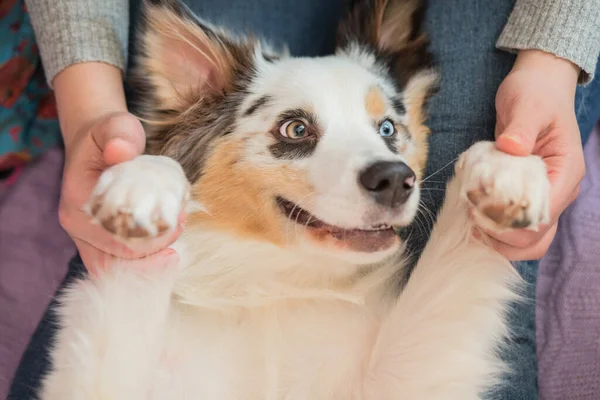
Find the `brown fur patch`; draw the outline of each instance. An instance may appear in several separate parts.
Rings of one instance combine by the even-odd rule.
[[[421,22],[419,12],[422,2],[421,0],[364,0],[357,2],[338,28],[338,42],[341,47],[351,41],[365,42],[377,49],[389,53],[399,51],[418,35],[421,29]]]
[[[374,120],[378,120],[382,118],[386,109],[385,101],[380,89],[376,87],[372,87],[367,93],[365,100],[365,107],[369,116]]]
[[[104,229],[111,233],[124,239],[147,238],[151,237],[151,234],[144,228],[138,225],[130,212],[118,211],[113,215],[107,216],[103,219],[100,222]],[[157,229],[157,236],[161,236],[168,231],[169,227],[167,223],[161,219],[154,221]]]
[[[275,202],[275,197],[281,193],[291,197],[290,201],[306,199],[314,190],[306,175],[298,169],[280,165],[269,166],[265,165],[258,166],[244,161],[244,141],[225,138],[218,142],[206,163],[202,177],[192,186],[192,198],[202,204],[210,212],[189,215],[189,222],[207,224],[215,228],[232,232],[241,236],[270,242],[277,245],[284,245],[294,232],[294,225],[283,216]]]
[[[426,165],[428,150],[428,138],[430,131],[425,124],[426,117],[425,108],[426,101],[430,94],[432,86],[436,85],[437,75],[431,71],[424,71],[411,78],[408,82],[404,92],[404,101],[407,109],[408,127],[411,135],[417,146],[417,153],[409,160],[409,164],[415,172],[417,179],[421,179],[423,173]]]
[[[530,205],[528,201],[522,200],[518,202],[509,201],[505,203],[495,201],[491,197],[491,187],[481,187],[477,189],[471,190],[466,193],[468,200],[488,218],[502,228],[521,228],[529,226],[531,223],[527,216],[527,211]]]
[[[480,189],[468,191],[466,195],[467,195],[468,200],[475,206],[476,206],[480,203],[482,199],[484,199],[487,195],[483,189],[484,188],[480,188]]]
[[[508,204],[489,203],[491,204],[484,205],[481,210],[483,214],[493,221],[501,227],[510,228],[522,228],[530,225],[531,221],[527,218],[526,211],[527,207],[524,207],[517,204],[506,205]]]

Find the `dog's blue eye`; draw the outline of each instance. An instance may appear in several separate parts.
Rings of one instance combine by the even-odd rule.
[[[393,122],[388,119],[386,119],[380,124],[379,129],[379,135],[383,137],[389,137],[393,136],[396,132],[395,126],[394,126]]]

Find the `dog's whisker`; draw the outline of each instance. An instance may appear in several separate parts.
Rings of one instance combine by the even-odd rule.
[[[308,228],[308,226],[311,222],[314,216],[311,214],[308,219],[304,225],[305,225],[305,228]]]
[[[295,202],[293,207],[287,215],[285,226],[286,238],[286,244],[290,243],[289,231],[289,227],[292,221],[292,217],[294,212],[297,208],[302,208],[300,204],[308,198],[308,197],[316,194],[316,191],[312,191],[302,197],[299,201]],[[298,220],[301,213],[298,213],[295,218],[294,223],[295,221],[294,228],[294,235],[297,235],[298,224]]]
[[[435,217],[432,211],[428,209],[422,201],[420,201],[418,211],[416,215],[414,221],[415,221],[415,225],[420,235],[426,235],[430,231],[429,227],[433,226],[435,221]]]
[[[419,211],[418,216],[423,216],[424,218],[428,218],[428,220],[426,220],[427,225],[432,226],[434,225],[436,218],[436,217],[432,211],[427,208],[425,204],[421,202],[419,206]]]
[[[430,183],[446,184],[447,184],[447,181],[435,181],[428,179],[427,178],[427,182]]]
[[[419,182],[421,183],[425,182],[433,176],[437,174],[446,168],[451,165],[458,160],[459,157],[457,157],[450,161],[439,169],[423,179]]]
[[[423,225],[423,223],[419,218],[420,215],[417,215],[414,220],[416,225],[415,225],[420,236],[421,236],[425,233],[425,229]]]

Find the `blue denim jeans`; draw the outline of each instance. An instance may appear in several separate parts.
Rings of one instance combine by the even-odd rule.
[[[429,125],[432,131],[427,176],[431,175],[424,185],[423,200],[428,208],[435,213],[443,201],[443,189],[453,170],[452,161],[473,143],[482,140],[492,140],[494,136],[495,114],[494,99],[497,88],[512,66],[515,56],[495,49],[495,42],[513,6],[514,0],[429,0],[429,7],[426,17],[426,29],[432,38],[432,49],[442,73],[441,89],[429,105]],[[189,7],[199,16],[236,32],[251,31],[277,45],[287,44],[294,55],[322,55],[333,52],[336,25],[349,0],[311,0],[297,1],[275,0],[229,0],[225,7],[222,0],[185,0]],[[538,261],[524,261],[515,265],[528,283],[527,302],[515,304],[509,321],[515,337],[507,345],[503,355],[515,372],[505,379],[505,384],[493,393],[486,394],[486,398],[504,400],[537,400],[537,365],[535,341],[535,289]],[[9,400],[33,399],[41,376],[48,367],[47,355],[48,345],[55,330],[52,312],[53,302],[34,335],[21,363],[10,392]],[[596,81],[577,90],[576,112],[584,141],[600,115],[600,82]],[[431,220],[423,219],[413,227],[410,247],[417,251],[423,247],[431,224]],[[72,261],[63,286],[86,272],[80,260],[77,256]],[[135,21],[137,13],[137,3],[132,1],[132,15]],[[129,50],[136,52],[132,42]]]

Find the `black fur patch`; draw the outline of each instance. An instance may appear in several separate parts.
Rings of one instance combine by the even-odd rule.
[[[249,108],[245,111],[243,115],[247,117],[253,114],[258,110],[266,105],[272,101],[271,97],[267,95],[266,95],[259,98],[254,102],[251,104]]]
[[[298,109],[293,109],[287,110],[283,112],[279,115],[278,120],[282,123],[287,120],[296,119],[300,119],[306,121],[310,125],[309,128],[313,127],[316,129],[318,125],[318,121],[316,116],[312,113],[308,111],[301,108],[296,108]]]
[[[270,54],[264,53],[263,52],[263,57],[267,62],[272,63],[279,60],[281,58],[278,56]]]
[[[279,159],[293,160],[305,158],[312,155],[317,145],[317,140],[296,141],[296,143],[284,141],[279,141],[269,146],[269,150],[273,156]]]
[[[397,114],[401,116],[406,114],[407,111],[405,106],[401,99],[397,98],[393,98],[392,101],[392,106]]]
[[[398,154],[398,150],[396,146],[397,142],[397,138],[395,137],[400,133],[398,133],[392,137],[382,137],[382,139],[390,151],[395,154]]]

